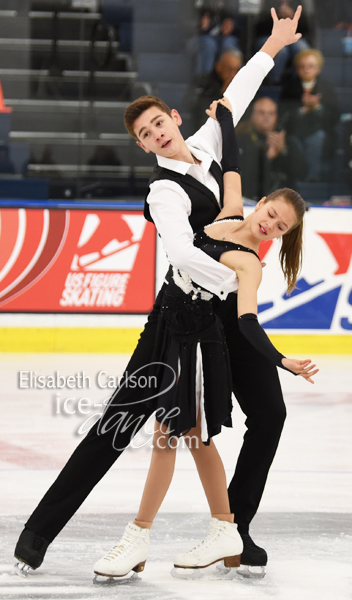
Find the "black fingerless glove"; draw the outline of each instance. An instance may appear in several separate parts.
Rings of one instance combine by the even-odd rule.
[[[292,373],[293,375],[298,375],[284,366],[281,361],[285,356],[278,352],[259,323],[257,316],[253,313],[247,313],[239,317],[239,328],[241,332],[252,345],[254,347],[267,358],[277,366]]]
[[[240,173],[240,169],[239,150],[231,111],[219,102],[216,111],[216,117],[220,125],[222,136],[222,160],[221,162],[223,173],[230,171]]]

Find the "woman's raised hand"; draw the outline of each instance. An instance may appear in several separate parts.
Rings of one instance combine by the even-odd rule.
[[[317,366],[309,359],[303,360],[283,358],[281,362],[284,367],[289,370],[293,372],[294,374],[299,375],[311,383],[314,383],[312,377],[320,370],[315,368]]]
[[[218,103],[220,103],[230,110],[232,113],[232,107],[230,101],[225,97],[221,98],[223,99],[213,101],[208,109],[205,111],[207,115],[217,121],[216,116],[216,111]]]

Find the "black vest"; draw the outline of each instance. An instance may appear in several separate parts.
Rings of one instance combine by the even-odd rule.
[[[173,181],[180,185],[190,198],[192,207],[191,213],[189,216],[189,222],[194,232],[200,230],[206,225],[210,223],[216,218],[220,211],[219,205],[212,191],[200,182],[188,174],[183,175],[157,165],[148,183],[149,186],[155,181],[164,179]],[[219,185],[221,208],[223,205],[223,174],[221,169],[217,162],[213,161],[209,170]],[[144,209],[144,215],[147,221],[153,222],[149,209],[149,204],[145,198]],[[148,186],[147,198],[151,188]],[[167,196],[165,200],[167,203]]]

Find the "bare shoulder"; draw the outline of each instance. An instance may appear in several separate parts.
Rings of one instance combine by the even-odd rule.
[[[261,263],[256,255],[251,252],[241,251],[235,251],[238,256],[237,260],[238,268],[245,272],[249,272],[253,274],[262,272],[262,268]]]
[[[233,250],[223,253],[220,259],[221,263],[237,272],[238,276],[246,279],[251,278],[259,285],[262,278],[262,266],[256,255],[251,252]]]

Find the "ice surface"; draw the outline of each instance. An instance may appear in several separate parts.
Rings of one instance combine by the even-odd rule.
[[[186,581],[172,578],[170,573],[175,555],[194,546],[206,535],[209,521],[206,502],[191,459],[186,449],[179,448],[175,478],[153,528],[151,549],[145,570],[136,580],[121,582],[112,586],[97,586],[92,584],[92,566],[119,538],[128,520],[135,517],[150,458],[147,432],[140,438],[137,445],[145,444],[141,449],[128,449],[93,492],[75,516],[50,547],[42,567],[23,579],[13,572],[13,550],[22,526],[81,438],[75,433],[87,417],[77,412],[73,415],[56,412],[56,390],[18,389],[18,371],[31,370],[47,376],[57,371],[69,375],[84,371],[91,377],[92,385],[89,389],[60,390],[60,402],[69,397],[88,397],[92,404],[100,404],[110,393],[93,385],[98,371],[103,370],[112,375],[120,375],[129,357],[108,355],[29,355],[3,354],[1,358],[0,384],[1,390],[0,454],[1,484],[0,506],[1,524],[0,569],[0,597],[4,599],[90,599],[117,598],[181,600],[216,599],[224,596],[238,600],[348,600],[352,598],[352,376],[350,357],[315,357],[321,370],[313,386],[285,372],[280,373],[289,415],[268,481],[259,512],[253,522],[252,534],[256,542],[265,547],[269,555],[267,574],[262,581],[222,580],[214,567],[210,567],[200,580]],[[234,429],[225,431],[215,440],[225,464],[228,478],[232,476],[244,429],[242,412],[236,407],[233,415]]]

